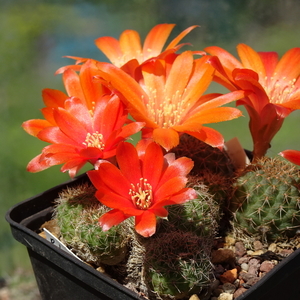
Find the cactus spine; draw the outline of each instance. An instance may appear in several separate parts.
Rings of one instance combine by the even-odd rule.
[[[77,187],[64,190],[56,201],[56,206],[54,216],[57,220],[60,228],[61,240],[73,250],[80,258],[89,263],[98,266],[102,264],[114,265],[123,260],[126,254],[127,241],[121,225],[115,226],[106,232],[103,232],[97,221],[101,215],[109,210],[99,202],[95,197],[95,189],[92,185],[84,184]]]
[[[258,161],[237,178],[235,185],[235,190],[231,204],[231,210],[234,215],[233,225],[251,234],[264,234],[267,239],[272,241],[281,237],[289,237],[294,235],[300,226],[300,171],[293,165],[287,161],[277,157],[275,158],[264,158]]]

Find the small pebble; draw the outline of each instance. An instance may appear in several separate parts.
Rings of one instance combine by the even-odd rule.
[[[200,300],[200,298],[195,294],[193,295],[188,299],[191,300]]]
[[[266,261],[262,262],[262,263],[260,267],[260,271],[263,272],[267,273],[274,268],[274,263],[270,261]]]
[[[248,271],[249,269],[249,265],[246,263],[242,263],[241,265],[241,269],[245,271]]]
[[[235,245],[235,254],[239,257],[241,257],[245,255],[247,251],[246,250],[244,244],[241,242],[236,242]]]
[[[258,282],[260,279],[259,277],[254,277],[250,279],[244,284],[242,285],[247,288],[247,287],[249,288]]]
[[[283,256],[283,257],[287,257],[288,256],[292,253],[293,253],[293,250],[291,249],[283,249],[279,251],[279,254]]]
[[[223,293],[219,295],[218,300],[232,300],[233,298],[233,294]]]
[[[235,268],[231,270],[229,270],[225,272],[221,275],[220,274],[220,279],[222,283],[233,283],[237,278],[237,269]]]
[[[236,288],[237,287],[233,284],[229,283],[225,283],[224,285],[223,283],[223,291],[226,293],[233,294],[235,292]]]
[[[248,273],[251,274],[255,275],[257,276],[260,265],[260,261],[257,259],[254,258],[249,261],[249,266]]]
[[[268,248],[269,251],[275,252],[277,248],[277,245],[275,243],[271,243]]]
[[[253,246],[255,251],[262,250],[263,248],[263,246],[261,242],[257,240],[255,242],[254,240]]]
[[[246,282],[255,277],[256,277],[256,275],[247,273],[245,272],[241,272],[239,275],[241,279],[242,279]]]
[[[248,263],[250,259],[250,257],[249,256],[245,256],[240,258],[239,258],[237,262],[239,263],[237,264]]]
[[[241,287],[237,290],[236,291],[233,296],[234,298],[235,299],[245,292],[246,290],[247,292],[247,289],[243,287]]]

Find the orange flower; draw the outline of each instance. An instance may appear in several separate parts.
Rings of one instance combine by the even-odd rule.
[[[175,24],[159,24],[152,28],[146,37],[143,46],[140,37],[137,31],[133,30],[125,30],[120,36],[119,40],[109,36],[101,37],[95,40],[96,45],[107,57],[114,65],[122,69],[133,77],[137,77],[136,70],[141,64],[150,59],[156,57],[163,57],[168,54],[174,53],[186,44],[177,44],[191,31],[198,26],[190,26],[182,32],[167,45],[163,51],[164,46],[172,30],[175,26]],[[71,56],[66,56],[76,60],[76,65],[63,67],[58,70],[57,73],[62,73],[67,68],[71,68],[77,71],[82,67],[79,65],[89,59]],[[198,54],[206,54],[202,51],[197,51]]]
[[[158,24],[149,32],[142,47],[140,36],[136,30],[125,30],[120,36],[119,40],[112,37],[99,37],[95,42],[97,46],[108,58],[112,63],[118,67],[122,67],[128,62],[135,59],[141,64],[151,58],[159,56],[161,53],[166,41],[175,25],[176,24]],[[172,49],[175,52],[185,44],[178,44],[187,34],[197,26],[191,26],[182,32],[174,39],[171,42],[165,49],[165,51]]]
[[[238,105],[244,105],[246,108],[250,117],[250,123],[249,125],[254,145],[253,153],[255,158],[263,157],[270,146],[270,142],[281,127],[285,118],[294,110],[300,109],[300,48],[293,48],[286,52],[279,61],[277,52],[257,52],[247,45],[240,44],[237,48],[241,62],[239,61],[226,51],[221,48],[214,46],[204,49],[209,53],[216,56],[210,61],[217,70],[215,79],[230,90],[243,89],[251,92],[247,97],[237,102]]]
[[[294,150],[285,150],[279,153],[279,155],[280,155],[291,162],[297,165],[300,165],[300,151]]]
[[[194,60],[192,51],[186,51],[179,55],[171,54],[162,59],[153,59],[146,62],[141,66],[142,77],[138,82],[120,69],[108,63],[99,63],[97,64],[101,73],[101,77],[108,82],[109,86],[115,89],[118,94],[129,108],[129,113],[134,117],[136,121],[141,121],[146,123],[148,136],[168,150],[178,145],[179,141],[179,133],[187,133],[196,137],[213,146],[222,147],[224,141],[222,135],[216,131],[203,125],[232,119],[241,115],[241,112],[235,108],[219,106],[241,98],[245,95],[243,91],[237,91],[225,95],[213,94],[203,95],[212,80],[214,71],[213,67],[208,62],[211,57],[207,56]]]
[[[97,170],[89,171],[88,175],[91,181],[97,190],[96,195],[99,201],[108,207],[113,209],[99,218],[99,222],[105,232],[113,226],[118,224],[132,216],[135,218],[135,228],[138,233],[145,237],[150,237],[156,232],[156,216],[162,217],[166,217],[169,213],[163,206],[183,203],[191,199],[195,199],[197,196],[196,192],[190,188],[185,188],[187,181],[187,175],[193,167],[193,162],[190,158],[182,157],[176,160],[174,154],[170,153],[164,156],[161,147],[155,143],[148,143],[145,149],[136,149],[132,144],[124,142],[118,146],[116,156],[119,168],[105,160],[100,162]]]
[[[30,120],[23,123],[23,128],[30,134],[38,138],[52,144],[43,148],[42,153],[30,161],[27,167],[28,171],[33,172],[41,171],[55,165],[64,163],[61,169],[62,172],[68,171],[71,177],[75,176],[78,171],[88,162],[95,165],[99,159],[108,159],[115,155],[117,144],[143,128],[144,123],[133,122],[125,126],[122,126],[128,121],[126,108],[116,95],[104,95],[104,90],[99,83],[93,81],[94,72],[92,62],[88,61],[82,68],[80,75],[71,70],[66,70],[64,74],[64,83],[69,96],[55,90],[46,90],[43,96],[47,107],[42,110],[46,120]]]

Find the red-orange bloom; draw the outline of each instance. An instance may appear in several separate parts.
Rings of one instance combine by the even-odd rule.
[[[285,150],[279,153],[279,155],[280,155],[291,162],[297,165],[300,165],[300,151],[296,150]]]
[[[277,52],[257,52],[247,45],[240,44],[237,48],[241,62],[239,61],[226,51],[221,48],[215,46],[204,48],[209,54],[217,56],[210,61],[218,71],[215,78],[220,83],[231,90],[241,89],[249,91],[248,97],[238,101],[237,104],[245,106],[250,117],[250,123],[249,125],[253,140],[254,146],[253,154],[255,158],[263,157],[270,146],[271,140],[281,127],[285,118],[294,110],[300,109],[300,48],[293,48],[286,52],[279,61]]]
[[[167,45],[163,51],[163,49],[168,38],[175,24],[159,24],[152,28],[146,37],[143,45],[142,45],[139,33],[134,30],[125,30],[120,36],[119,40],[108,36],[101,37],[95,40],[96,45],[107,57],[113,64],[132,76],[134,78],[139,77],[138,67],[146,61],[152,58],[160,57],[161,58],[171,53],[174,53],[186,44],[178,44],[191,30],[198,26],[191,26],[184,30]],[[76,65],[63,67],[58,70],[57,73],[62,73],[67,68],[71,68],[78,71],[82,68],[80,64],[88,60],[87,58],[83,58],[71,56],[66,56],[76,60]],[[206,54],[202,51],[197,51],[198,54]]]
[[[179,144],[179,133],[187,133],[213,146],[222,147],[224,141],[222,135],[216,131],[202,125],[234,119],[242,114],[238,109],[229,107],[219,107],[222,105],[241,98],[245,95],[243,91],[236,91],[225,95],[213,94],[203,95],[213,78],[214,69],[209,63],[210,56],[204,56],[198,59],[194,59],[192,51],[186,51],[179,55],[171,54],[164,59],[153,59],[146,62],[141,66],[142,77],[138,82],[120,69],[108,63],[98,63],[99,70],[103,72],[101,75],[112,87],[116,89],[122,99],[128,107],[131,115],[138,121],[145,122],[150,137],[168,151]]]
[[[144,150],[136,149],[132,144],[124,142],[118,146],[116,156],[119,168],[109,162],[104,160],[100,162],[97,170],[89,171],[88,176],[97,190],[96,195],[100,202],[113,209],[100,218],[99,222],[104,231],[108,230],[113,226],[118,224],[132,216],[135,218],[135,228],[138,233],[145,237],[150,237],[156,232],[156,216],[163,217],[167,217],[168,211],[163,206],[183,203],[197,196],[195,190],[189,188],[185,188],[187,181],[187,175],[193,167],[193,162],[190,158],[182,157],[176,160],[172,152],[163,156],[162,148],[156,143],[149,143]]]
[[[23,127],[29,134],[33,135],[42,140],[52,144],[42,148],[42,153],[29,162],[27,169],[31,172],[36,172],[41,171],[55,165],[64,164],[61,169],[62,172],[68,171],[71,177],[75,176],[78,171],[88,162],[94,165],[99,159],[108,159],[115,155],[117,144],[135,133],[141,130],[144,124],[135,122],[122,126],[128,121],[127,116],[127,111],[124,105],[116,95],[106,95],[100,84],[93,81],[94,71],[93,66],[88,62],[83,67],[79,75],[71,70],[66,70],[63,77],[68,96],[61,92],[56,90],[45,90],[43,95],[45,104],[48,106],[42,110],[46,120],[30,120],[23,123]]]
[[[159,56],[161,54],[166,41],[175,25],[176,24],[159,24],[152,28],[146,37],[143,46],[138,32],[134,30],[125,30],[120,36],[119,40],[107,36],[98,38],[95,42],[97,46],[108,58],[112,63],[118,67],[122,67],[128,62],[134,59],[140,64],[151,58]],[[181,48],[184,44],[178,44],[187,34],[197,26],[191,26],[182,32],[166,46],[164,51],[172,50],[174,52]]]

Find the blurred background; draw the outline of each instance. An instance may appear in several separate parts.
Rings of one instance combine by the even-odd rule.
[[[2,140],[0,150],[0,216],[0,287],[10,286],[9,292],[0,289],[0,299],[38,299],[38,294],[35,289],[35,283],[25,247],[12,239],[9,226],[4,219],[6,211],[13,205],[44,190],[69,179],[67,174],[59,173],[60,167],[54,167],[41,173],[31,174],[26,172],[26,164],[46,146],[40,141],[28,135],[22,130],[21,125],[25,120],[42,117],[38,109],[43,107],[41,92],[43,88],[63,89],[60,76],[54,76],[54,72],[61,66],[69,64],[71,60],[62,57],[68,55],[94,58],[98,60],[107,61],[94,44],[96,38],[106,35],[118,38],[121,32],[126,29],[135,29],[144,37],[153,26],[159,23],[173,23],[177,24],[171,35],[171,39],[187,27],[193,25],[201,25],[193,31],[183,40],[193,44],[192,49],[200,50],[207,46],[218,45],[236,55],[235,48],[238,43],[246,43],[258,51],[276,51],[281,55],[292,47],[299,47],[300,11],[300,0],[251,0],[247,1],[233,0],[129,0],[125,1],[115,0],[63,0],[1,0],[0,7],[0,139]],[[293,112],[285,121],[282,129],[275,137],[268,155],[273,156],[285,149],[300,149],[299,133],[300,117],[299,112]],[[248,119],[246,114],[243,118],[214,125],[227,139],[238,137],[244,148],[252,150],[252,143],[248,127]],[[226,91],[214,85],[209,91]]]

